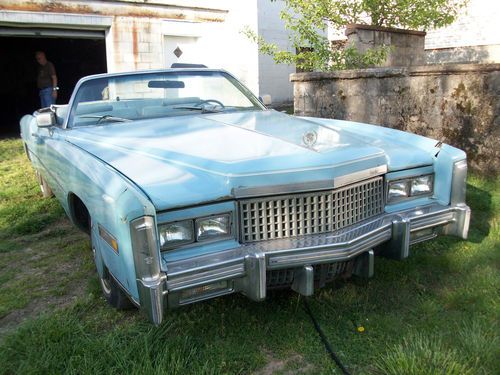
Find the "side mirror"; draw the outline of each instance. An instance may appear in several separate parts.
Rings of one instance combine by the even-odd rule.
[[[35,116],[37,125],[39,128],[43,128],[50,127],[56,125],[56,120],[55,113],[51,110],[47,111],[36,112]]]
[[[272,104],[272,99],[271,95],[267,94],[262,96],[262,103],[267,106]]]

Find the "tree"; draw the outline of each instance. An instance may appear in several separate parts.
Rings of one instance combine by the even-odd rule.
[[[280,15],[289,33],[290,42],[295,52],[281,50],[274,44],[268,42],[249,28],[244,29],[244,34],[258,43],[260,52],[273,56],[276,63],[282,63],[295,64],[299,69],[324,71],[363,67],[378,64],[385,60],[389,51],[388,46],[369,50],[362,54],[352,46],[341,45],[331,46],[326,36],[328,26],[343,30],[347,24],[368,24],[378,26],[422,30],[441,27],[451,24],[455,19],[461,9],[467,4],[468,0],[284,0],[286,6]]]

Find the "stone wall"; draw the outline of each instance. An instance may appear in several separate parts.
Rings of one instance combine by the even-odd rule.
[[[327,73],[297,73],[291,75],[291,80],[294,84],[294,106],[296,115],[350,120],[382,125],[427,136],[455,146],[467,151],[470,168],[485,173],[498,175],[500,170],[500,64],[451,64],[449,65],[432,65],[403,68],[376,68]]]
[[[368,25],[352,24],[347,26],[345,33],[348,39],[348,45],[353,46],[358,50],[363,53],[370,49],[385,46],[391,46],[387,59],[381,66],[407,66],[420,65],[425,63],[425,54],[424,50],[425,38],[426,32],[381,27]]]

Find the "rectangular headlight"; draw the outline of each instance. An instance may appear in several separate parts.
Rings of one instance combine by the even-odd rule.
[[[393,181],[389,181],[388,186],[387,199],[387,203],[393,203],[402,200],[422,196],[430,196],[433,192],[433,188],[434,174],[427,174],[429,175],[424,175],[406,178]]]
[[[194,241],[193,220],[186,220],[182,221],[176,222],[160,225],[158,229],[159,230],[160,244],[162,249],[170,248],[172,247],[190,243]]]
[[[231,236],[231,217],[229,213],[220,215],[197,219],[195,224],[196,230],[196,237],[197,241],[202,241]]]
[[[423,175],[425,176],[421,176],[411,179],[411,191],[410,196],[414,196],[431,193],[433,189],[433,180],[432,175]]]
[[[397,200],[408,197],[409,193],[408,188],[408,181],[406,180],[401,180],[397,181],[389,182],[388,193],[388,202]]]

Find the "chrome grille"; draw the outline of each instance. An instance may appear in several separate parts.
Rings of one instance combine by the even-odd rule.
[[[266,272],[266,286],[269,288],[285,286],[291,285],[293,281],[295,269],[282,269],[280,270],[272,270]]]
[[[333,190],[264,198],[250,199],[240,201],[240,220],[243,243],[300,236],[334,231],[372,217],[383,212],[383,177],[377,177],[372,179],[337,189]]]

